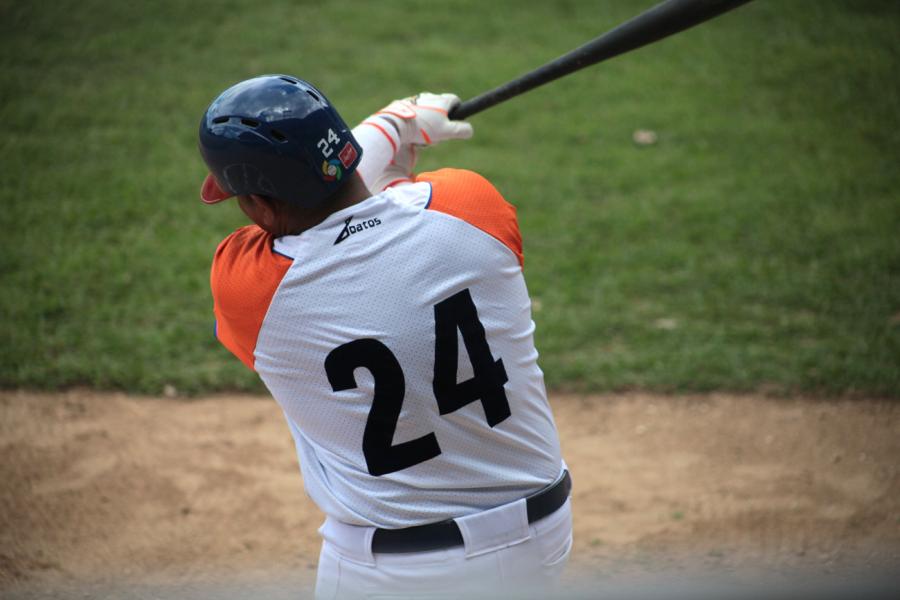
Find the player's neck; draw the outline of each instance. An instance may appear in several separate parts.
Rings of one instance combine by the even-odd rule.
[[[327,207],[328,212],[325,216],[361,202],[367,199],[373,195],[368,189],[362,179],[357,173],[353,173],[350,180],[337,194],[336,198]]]
[[[271,232],[277,237],[284,235],[297,235],[319,224],[332,214],[361,202],[372,196],[359,174],[353,173],[350,180],[337,192],[335,197],[323,207],[314,210],[302,211],[285,215],[278,232]]]

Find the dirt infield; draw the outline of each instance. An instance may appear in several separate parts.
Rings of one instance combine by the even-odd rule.
[[[900,567],[900,403],[865,400],[819,401],[724,395],[669,397],[635,394],[619,396],[555,396],[552,401],[573,478],[576,537],[572,572],[610,578],[695,569],[723,572],[839,572],[844,569]],[[276,404],[269,398],[224,396],[191,400],[137,397],[78,391],[62,394],[0,393],[0,591],[25,597],[27,590],[75,589],[118,582],[166,585],[228,577],[262,581],[278,576],[305,585],[311,581],[317,561],[319,513],[304,494],[290,435]]]

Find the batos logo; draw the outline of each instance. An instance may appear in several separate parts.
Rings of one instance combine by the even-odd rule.
[[[322,166],[323,179],[326,181],[331,181],[340,180],[342,176],[342,171],[340,162],[334,159],[323,161]]]
[[[351,224],[353,217],[352,215],[344,221],[343,228],[336,239],[333,245],[337,245],[352,235],[361,231],[375,227],[381,224],[381,220],[377,217],[362,221],[357,224]]]

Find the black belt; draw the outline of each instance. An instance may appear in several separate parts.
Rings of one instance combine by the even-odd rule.
[[[418,552],[448,548],[465,544],[462,535],[456,522],[452,519],[436,523],[400,529],[376,529],[372,539],[372,552],[377,553],[395,553]],[[568,498],[571,488],[571,478],[567,469],[557,482],[531,496],[526,498],[527,516],[530,524],[551,514],[560,508]]]

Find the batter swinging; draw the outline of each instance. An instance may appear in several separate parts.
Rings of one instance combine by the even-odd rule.
[[[200,122],[200,150],[210,171],[202,188],[202,201],[212,204],[233,196],[254,224],[234,231],[216,249],[211,276],[218,339],[260,377],[282,408],[294,438],[308,494],[326,515],[316,591],[319,598],[383,595],[423,597],[534,588],[555,583],[571,550],[570,486],[533,341],[534,326],[522,268],[522,244],[514,209],[488,181],[474,172],[451,169],[413,175],[417,147],[472,137],[471,125],[446,117],[459,100],[456,96],[427,94],[394,102],[350,130],[322,93],[304,80],[272,74],[238,83],[213,100]]]

